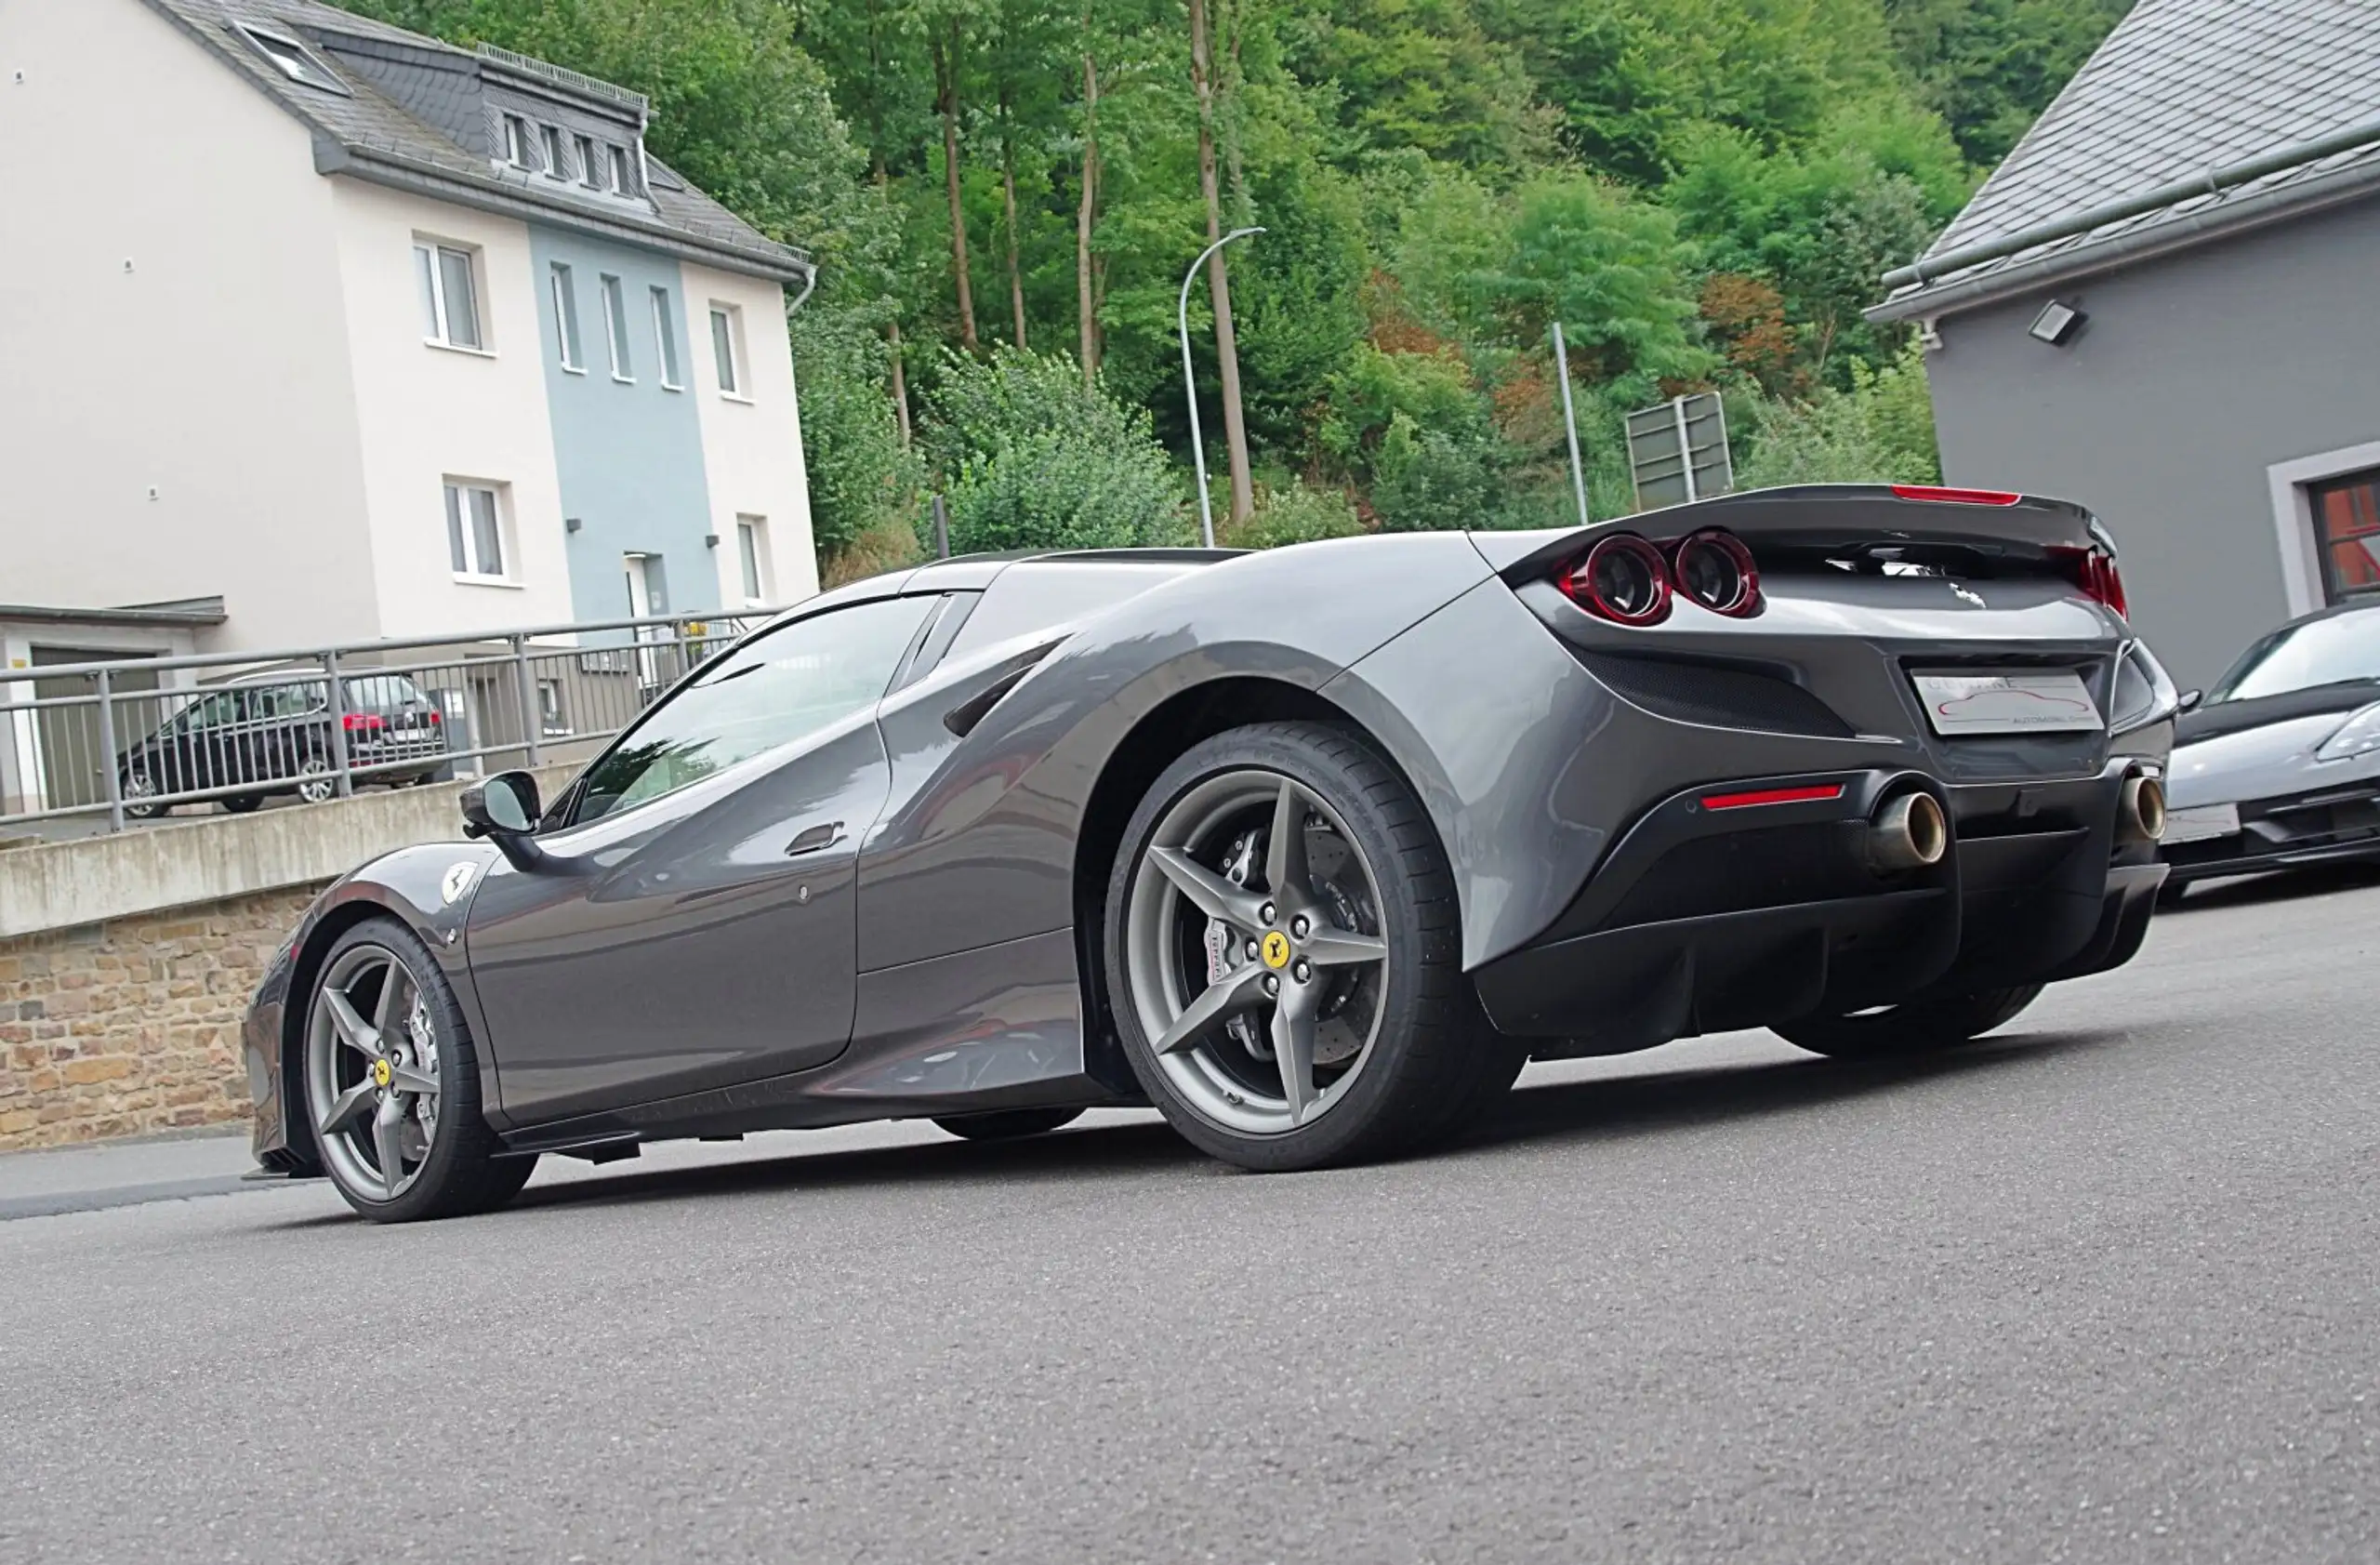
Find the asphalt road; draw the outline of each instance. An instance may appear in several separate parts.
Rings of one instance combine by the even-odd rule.
[[[2298,898],[2231,891],[2162,921],[2132,969],[2056,991],[1995,1041],[1918,1066],[1846,1068],[1745,1034],[1592,1066],[1536,1067],[1487,1143],[1429,1161],[1304,1176],[1249,1177],[1201,1160],[1145,1117],[1121,1116],[1019,1147],[980,1148],[912,1128],[765,1138],[725,1164],[633,1165],[536,1184],[512,1213],[437,1227],[367,1228],[315,1186],[0,1222],[0,1560],[1087,1560],[2373,1561],[2380,1550],[2380,1064],[2371,1000],[2380,887],[2334,881]]]

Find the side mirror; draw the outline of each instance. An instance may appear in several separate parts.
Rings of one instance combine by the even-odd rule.
[[[2186,713],[2196,710],[2202,702],[2204,693],[2201,690],[2193,689],[2181,693],[2176,709],[2177,713]]]
[[[526,771],[510,771],[496,775],[462,791],[459,802],[467,837],[492,840],[517,869],[528,869],[541,862],[545,856],[533,836],[541,810],[536,780]]]

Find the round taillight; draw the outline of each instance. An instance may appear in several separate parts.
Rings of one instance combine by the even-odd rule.
[[[1668,565],[1659,548],[1635,534],[1614,534],[1598,540],[1562,583],[1570,596],[1595,616],[1624,625],[1649,625],[1662,619],[1669,610],[1671,588]]]
[[[1733,534],[1721,530],[1709,530],[1690,535],[1676,547],[1674,575],[1677,590],[1697,604],[1722,615],[1740,617],[1753,613],[1761,604],[1757,569],[1749,549]]]

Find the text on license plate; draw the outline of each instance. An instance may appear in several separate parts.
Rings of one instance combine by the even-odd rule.
[[[2161,842],[2168,845],[2219,838],[2238,833],[2241,829],[2238,804],[2221,803],[2170,810]]]
[[[1917,672],[1911,675],[1934,731],[1943,736],[2101,730],[2105,723],[2080,676],[2069,670],[2010,670],[2006,671]]]

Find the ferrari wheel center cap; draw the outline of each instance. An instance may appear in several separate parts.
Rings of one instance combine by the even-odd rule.
[[[1281,930],[1268,931],[1263,937],[1260,952],[1263,961],[1266,966],[1276,971],[1287,966],[1290,959],[1291,948],[1289,937]]]
[[[393,1070],[389,1061],[384,1058],[374,1062],[371,1073],[377,1086],[385,1089],[390,1086],[393,1078]]]

